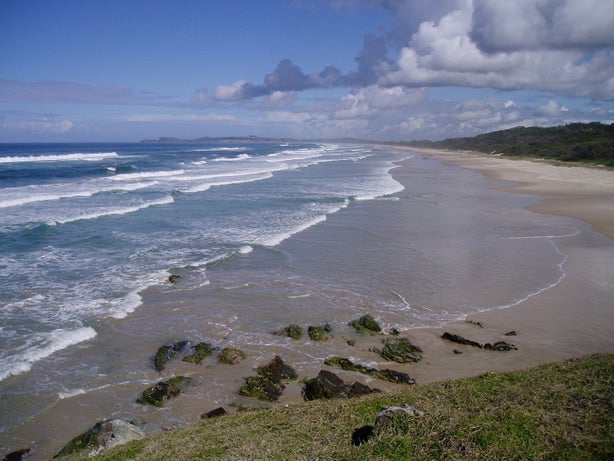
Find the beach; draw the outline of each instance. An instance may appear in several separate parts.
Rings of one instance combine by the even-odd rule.
[[[300,379],[314,377],[330,356],[342,356],[372,367],[392,368],[409,374],[418,384],[525,367],[600,352],[613,352],[614,298],[614,223],[614,172],[594,168],[564,167],[525,160],[519,161],[473,154],[398,148],[380,146],[381,154],[398,153],[390,174],[401,187],[395,192],[352,202],[274,245],[258,245],[207,267],[206,280],[201,286],[158,284],[141,291],[142,305],[125,317],[97,321],[95,338],[55,354],[51,363],[41,361],[31,372],[64,386],[43,411],[7,431],[4,436],[14,449],[33,443],[33,459],[45,459],[56,453],[65,443],[100,420],[115,417],[137,422],[149,434],[197,421],[203,413],[223,405],[228,411],[271,405],[237,395],[244,378],[277,355],[297,370],[300,380],[288,384],[278,404],[287,405],[302,400]],[[182,340],[211,342],[215,347],[234,346],[244,351],[247,359],[235,366],[219,365],[213,356],[197,366],[174,360],[161,374],[152,368],[152,358],[159,345]],[[196,378],[196,385],[160,409],[135,404],[136,397],[148,384],[180,374]],[[424,351],[421,362],[408,364],[389,363],[374,352],[394,328]],[[303,326],[330,324],[333,330],[328,341],[295,340],[274,334],[292,322]],[[440,338],[445,331],[483,344],[506,340],[518,349],[502,352],[451,343]],[[369,313],[378,320],[386,336],[356,333],[347,323]],[[386,391],[400,386],[331,368],[346,381],[357,380]],[[305,181],[327,180],[331,163],[309,167]],[[26,389],[20,395],[10,387],[26,381],[22,374],[8,384],[17,403],[32,405]],[[85,370],[93,370],[88,384],[65,384],[65,376],[77,376]],[[296,172],[280,172],[278,181],[290,181]]]

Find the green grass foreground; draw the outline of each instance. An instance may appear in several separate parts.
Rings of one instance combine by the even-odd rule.
[[[589,357],[541,366],[521,371],[502,373],[488,373],[477,377],[409,387],[400,392],[370,395],[356,400],[317,401],[268,410],[255,410],[203,421],[180,429],[162,433],[112,450],[95,459],[110,460],[198,460],[202,459],[255,460],[436,460],[567,460],[614,459],[614,354],[596,354]],[[360,446],[352,446],[351,437],[354,428],[373,423],[382,407],[407,403],[424,412],[424,416],[411,419],[398,417],[387,430]],[[93,459],[74,455],[63,459]]]

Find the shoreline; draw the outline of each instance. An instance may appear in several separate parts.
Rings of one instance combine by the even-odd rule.
[[[510,307],[495,309],[470,315],[466,321],[447,323],[444,327],[410,330],[419,345],[425,345],[427,366],[416,365],[414,375],[420,383],[472,376],[491,371],[510,371],[550,362],[578,357],[597,352],[613,352],[614,346],[612,336],[614,321],[614,288],[604,280],[600,269],[607,271],[609,257],[597,248],[588,248],[571,238],[557,240],[556,244],[568,258],[564,261],[565,275],[558,284]],[[562,216],[580,220],[593,230],[601,234],[612,255],[612,241],[614,237],[614,171],[574,166],[560,166],[536,161],[489,157],[480,153],[407,148],[408,150],[439,159],[448,165],[480,172],[486,179],[511,183],[494,188],[508,192],[536,196],[540,202],[525,208],[538,213]],[[479,342],[507,340],[518,346],[518,350],[504,353],[489,352],[461,345],[463,355],[457,356],[451,354],[453,347],[439,338],[444,331],[449,331]],[[504,332],[517,331],[517,336],[506,337]]]
[[[375,363],[369,350],[381,346],[382,336],[361,335],[355,348],[345,345],[346,333],[340,330],[326,348],[333,348],[336,355],[349,357],[355,362],[382,369],[389,368],[408,373],[419,384],[478,375],[490,371],[510,371],[550,362],[587,355],[594,352],[614,352],[614,342],[610,325],[614,325],[614,314],[610,308],[614,300],[614,269],[609,267],[614,255],[614,246],[610,240],[593,234],[585,224],[578,223],[579,233],[590,235],[589,240],[580,235],[556,239],[555,249],[566,256],[564,263],[565,275],[557,284],[507,308],[482,312],[468,316],[467,320],[453,321],[437,327],[405,327],[400,333],[424,350],[422,361],[414,364],[397,364],[378,359]],[[491,189],[518,192],[515,188],[530,188],[522,192],[540,198],[540,202],[528,208],[532,210],[543,203],[542,195],[530,189],[534,177],[540,177],[531,171],[509,169],[504,158],[482,159],[470,154],[408,149],[442,160],[447,165],[481,172],[487,180],[510,181],[521,185],[493,183]],[[299,369],[300,377],[314,377],[320,369],[327,368],[347,381],[360,381],[387,391],[397,389],[401,386],[334,368],[325,367],[324,362],[308,366],[298,364],[281,353],[282,360]],[[228,370],[226,386],[239,387],[243,377],[253,374],[253,367],[267,364],[272,357],[270,348],[255,345],[247,351],[250,359],[242,366]],[[483,343],[502,340],[515,344],[519,350],[505,352],[498,352],[450,343],[441,339],[441,334],[446,331]],[[202,398],[195,392],[187,392],[167,410],[189,414],[195,405],[205,411]],[[300,382],[290,382],[276,407],[303,401]],[[322,237],[330,227],[319,231],[313,230],[295,239],[309,244],[314,235]],[[583,192],[582,200],[591,201],[590,188],[595,181],[586,184],[578,183]],[[58,406],[72,409],[82,399],[78,398],[63,400]],[[191,298],[166,296],[168,305],[189,302]],[[400,168],[392,170],[392,176],[401,181],[406,163],[399,162]],[[569,188],[556,197],[556,186],[551,186],[551,195],[562,200],[567,200]],[[146,313],[140,310],[127,323],[137,322]],[[311,349],[325,355],[323,346],[316,345]],[[66,443],[71,439],[57,434],[60,443]],[[504,336],[514,329],[518,336]],[[369,205],[368,209],[373,211],[380,205]],[[565,181],[560,180],[555,184],[569,186]],[[153,351],[140,351],[148,357]],[[614,180],[614,173],[595,170],[600,173],[609,173]],[[83,401],[93,397],[84,394]],[[597,240],[595,245],[585,243]],[[73,427],[76,436],[80,430]],[[146,418],[144,412],[138,420]],[[372,313],[366,309],[362,314]],[[527,162],[531,166],[539,163]],[[253,406],[260,406],[256,400]]]

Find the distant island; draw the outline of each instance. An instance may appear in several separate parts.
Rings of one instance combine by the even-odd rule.
[[[449,138],[438,141],[421,140],[386,142],[353,138],[313,139],[273,138],[255,136],[237,137],[201,137],[193,139],[182,139],[171,137],[161,137],[156,140],[148,139],[140,141],[144,143],[218,142],[336,142],[370,144],[388,144],[404,146],[454,150],[468,150],[489,154],[533,158],[542,158],[566,162],[578,162],[591,163],[614,167],[614,123],[608,125],[597,122],[575,123],[561,126],[544,128],[540,127],[520,127],[486,133],[471,137],[463,137]]]

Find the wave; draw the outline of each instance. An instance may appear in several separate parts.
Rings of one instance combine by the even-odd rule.
[[[117,186],[95,187],[79,191],[55,193],[51,191],[37,194],[32,192],[33,186],[26,186],[26,188],[17,188],[13,191],[9,189],[4,189],[3,194],[9,193],[13,192],[15,197],[6,199],[0,201],[0,208],[6,208],[39,202],[61,200],[61,199],[89,197],[99,193],[118,191],[133,191],[155,185],[155,181],[135,183],[129,185]],[[67,188],[74,186],[66,185],[52,187],[54,190]],[[36,187],[35,190],[40,190],[42,187]]]
[[[116,175],[109,178],[107,178],[116,181],[120,181],[138,179],[155,178],[159,178],[176,176],[180,176],[184,174],[186,170],[180,169],[181,170],[176,170],[160,171],[150,172],[128,173]]]
[[[14,156],[0,157],[0,163],[16,163],[45,162],[68,161],[98,161],[106,159],[120,157],[116,152],[104,152],[102,153],[83,153],[61,154],[53,155],[31,156]]]
[[[49,225],[65,224],[71,222],[85,220],[95,219],[106,216],[117,215],[122,215],[131,213],[154,206],[171,204],[175,201],[172,196],[167,196],[160,199],[128,207],[118,208],[80,215],[68,218],[64,218],[52,220],[46,223]]]
[[[223,157],[212,159],[213,162],[228,162],[244,160],[252,157],[248,154],[242,153],[244,154],[241,154],[236,157]]]
[[[32,339],[29,343],[37,342],[37,346],[24,347],[16,354],[12,356],[3,358],[0,362],[0,381],[5,379],[10,376],[14,376],[29,371],[34,363],[43,359],[58,351],[79,343],[92,339],[97,335],[96,331],[90,327],[83,327],[71,330],[57,329],[47,333],[43,333]]]
[[[212,187],[218,186],[222,186],[252,182],[259,181],[271,178],[274,175],[270,172],[266,172],[262,173],[249,173],[242,175],[232,175],[232,177],[238,177],[242,179],[223,181],[219,181],[205,184],[201,184],[197,185],[191,187],[184,192],[188,193],[192,193],[203,192],[208,190]],[[245,177],[247,176],[254,176],[252,177]]]
[[[188,152],[222,152],[243,151],[250,150],[249,148],[241,147],[219,147],[217,148],[208,148],[192,149]]]

